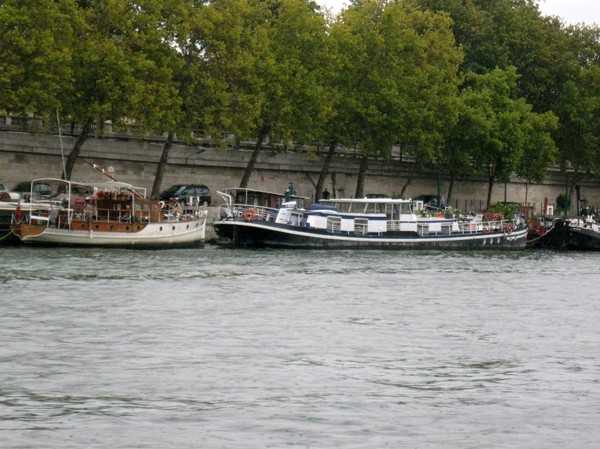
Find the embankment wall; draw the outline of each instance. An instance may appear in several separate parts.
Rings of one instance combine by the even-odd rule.
[[[19,182],[41,177],[61,177],[63,163],[74,144],[74,137],[49,134],[37,134],[0,129],[0,181],[11,188]],[[213,202],[218,203],[217,190],[238,185],[250,156],[250,149],[214,148],[185,145],[178,141],[171,150],[162,185],[163,189],[177,183],[202,183],[208,185],[213,193]],[[113,167],[117,179],[151,189],[162,150],[164,138],[140,139],[120,136],[114,137],[90,138],[82,147],[81,158],[89,160],[104,168]],[[276,153],[265,149],[260,156],[248,187],[284,193],[290,181],[294,183],[298,194],[312,198],[323,160],[312,153],[282,152]],[[387,161],[370,161],[364,193],[380,193],[392,195],[400,192],[407,179],[412,178],[405,192],[405,198],[424,194],[437,194],[438,189],[445,198],[449,181],[434,171],[420,171],[411,176],[415,168],[412,163],[397,158]],[[550,171],[544,184],[529,184],[515,177],[508,184],[497,183],[493,189],[492,202],[507,201],[531,204],[538,213],[542,210],[545,199],[552,206],[558,195],[566,191],[565,180],[558,171]],[[354,196],[359,166],[359,159],[348,153],[333,159],[325,188],[339,196]],[[487,194],[487,185],[484,179],[471,178],[456,181],[451,206],[465,210],[483,207]],[[72,179],[85,181],[106,180],[106,176],[81,161],[75,167]],[[592,205],[600,205],[600,187],[597,182],[591,180],[580,184],[580,197]],[[573,197],[573,209],[577,207]]]

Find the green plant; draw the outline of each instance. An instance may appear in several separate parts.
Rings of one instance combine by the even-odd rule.
[[[565,214],[570,210],[571,205],[571,201],[570,197],[565,194],[562,194],[562,193],[557,196],[556,201],[556,210]]]

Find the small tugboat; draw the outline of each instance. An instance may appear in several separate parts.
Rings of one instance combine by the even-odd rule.
[[[285,196],[276,193],[240,188],[234,188],[218,193],[224,201],[214,227],[219,237],[219,243],[233,246],[260,247],[308,248],[401,249],[525,249],[528,228],[525,220],[519,216],[513,220],[505,220],[498,217],[485,221],[483,214],[472,216],[455,216],[449,209],[431,215],[423,208],[423,202],[408,199],[372,198],[323,200],[305,209],[302,203],[306,198]]]
[[[555,219],[549,224],[538,226],[541,230],[537,230],[533,235],[531,232],[527,242],[527,247],[543,249],[587,251],[600,251],[600,225],[591,214],[579,217],[559,219]]]
[[[41,200],[32,200],[27,207],[22,207],[17,222],[11,225],[11,231],[25,244],[68,246],[124,247],[129,248],[167,248],[198,245],[204,243],[207,212],[201,209],[185,210],[177,203],[169,204],[147,198],[145,189],[121,182],[113,181],[93,184],[79,183],[52,178],[32,180],[32,192],[36,183],[43,183],[52,187],[53,194]]]

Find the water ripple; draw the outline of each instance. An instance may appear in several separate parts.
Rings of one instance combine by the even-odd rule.
[[[5,447],[32,448],[88,448],[124,447],[147,448],[333,447],[356,448],[408,447],[423,448],[593,448],[598,440],[597,414],[600,391],[599,307],[596,297],[600,255],[546,252],[322,251],[225,250],[208,246],[202,249],[167,251],[17,248],[0,248],[0,438]]]

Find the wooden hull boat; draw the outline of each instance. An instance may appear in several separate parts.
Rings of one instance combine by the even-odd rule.
[[[35,245],[115,247],[138,248],[165,248],[202,245],[205,239],[206,211],[198,208],[186,211],[175,205],[168,206],[156,200],[146,199],[144,194],[136,193],[140,190],[123,183],[104,183],[100,186],[78,183],[77,187],[86,186],[91,194],[83,198],[73,196],[73,183],[65,181],[44,179],[40,180],[48,184],[59,184],[64,200],[54,203],[50,202],[51,207],[45,214],[33,206],[28,210],[22,210],[23,219],[18,223],[11,225],[11,230],[24,244]]]
[[[11,225],[21,221],[21,215],[23,209],[29,210],[33,205],[23,202],[20,199],[15,201],[11,200],[7,201],[0,201],[0,245],[19,244],[21,240],[11,231]],[[51,209],[51,205],[39,204],[35,204],[36,209],[42,211]]]

